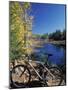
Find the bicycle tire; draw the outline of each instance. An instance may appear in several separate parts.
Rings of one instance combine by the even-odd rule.
[[[11,81],[14,86],[18,88],[21,88],[22,87],[22,88],[28,87],[28,85],[30,83],[31,75],[30,71],[27,66],[24,65],[16,65],[15,67],[13,67],[12,71],[11,71],[11,74],[10,77],[11,77]],[[24,68],[24,71],[22,71],[22,73],[21,73],[22,75],[21,76],[24,74],[25,74],[25,71],[27,70],[29,75],[28,77],[28,81],[26,83],[23,83],[23,82],[20,83],[19,82],[13,80],[13,73],[16,73],[16,71],[15,70],[18,68],[18,69],[21,69],[22,68],[23,69]],[[20,67],[22,67],[20,68]],[[20,74],[20,72],[19,73]],[[27,73],[27,72],[26,72]],[[16,76],[15,76],[16,77]],[[24,77],[25,77],[25,76]],[[23,78],[24,79],[24,78]],[[22,80],[22,79],[21,80]]]
[[[46,75],[46,82],[48,86],[56,86],[60,86],[62,82],[62,78],[61,71],[58,67],[50,67],[49,69],[52,74],[54,75],[56,80],[60,80],[58,81],[56,81],[57,85],[51,85],[53,84],[53,81],[51,84],[50,79],[51,81],[51,77],[50,76],[52,76],[47,72]],[[50,75],[49,77],[50,77],[49,80],[49,81],[48,83],[47,76],[48,75]],[[56,83],[54,81],[54,83],[54,84]],[[53,77],[52,78],[53,80]],[[49,83],[50,82],[50,85]]]

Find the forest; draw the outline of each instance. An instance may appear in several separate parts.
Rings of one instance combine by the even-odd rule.
[[[48,34],[49,33],[41,34],[43,35],[39,34],[34,34],[34,37],[37,38],[44,39],[55,40],[59,41],[60,40],[66,40],[66,30],[60,31],[62,30],[57,30],[53,32]]]

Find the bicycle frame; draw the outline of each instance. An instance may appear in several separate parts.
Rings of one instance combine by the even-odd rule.
[[[34,67],[31,62],[32,62],[32,60],[28,60],[27,62],[37,75],[41,80],[45,80],[44,79],[37,71]],[[42,65],[42,66],[46,72],[47,71],[54,79],[55,77],[46,66],[44,66],[43,62],[35,61],[34,62],[40,65]]]

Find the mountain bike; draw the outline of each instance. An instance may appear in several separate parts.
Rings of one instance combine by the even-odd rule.
[[[56,66],[50,67],[44,63],[39,61],[35,61],[31,60],[29,56],[24,56],[24,58],[23,59],[25,64],[21,65],[22,64],[14,66],[12,70],[10,76],[11,74],[10,78],[11,76],[11,81],[15,87],[20,87],[18,88],[23,87],[29,87],[30,82],[34,79],[35,80],[40,80],[38,81],[42,82],[42,86],[56,86],[61,85],[62,79],[61,70],[57,67]],[[52,56],[52,54],[47,54],[48,57]]]

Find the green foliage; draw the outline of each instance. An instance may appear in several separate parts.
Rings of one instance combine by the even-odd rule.
[[[62,33],[62,37],[61,38],[62,40],[66,40],[66,31],[65,29]]]
[[[26,9],[30,8],[30,3],[29,2],[25,2],[24,5],[25,10]]]
[[[32,37],[35,38],[41,38],[41,35],[39,34],[33,34]]]
[[[42,39],[47,39],[48,38],[48,34],[44,34],[42,35],[41,36]]]
[[[25,36],[28,32],[28,28],[26,28],[27,23],[25,21],[25,15],[28,13],[23,10],[26,10],[27,12],[28,7],[29,9],[30,3],[22,3],[15,1],[11,1],[9,6],[10,12],[10,22],[9,20],[10,24],[10,60],[19,59],[22,55],[23,54],[27,52],[25,51],[27,51],[25,47],[27,47],[24,45],[28,42],[25,40]]]
[[[37,39],[40,39],[38,38],[43,39],[47,39],[48,38],[48,34],[41,34],[43,35],[39,34],[33,34],[33,37]]]

